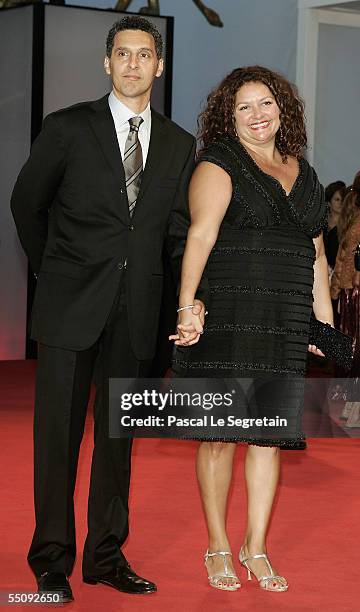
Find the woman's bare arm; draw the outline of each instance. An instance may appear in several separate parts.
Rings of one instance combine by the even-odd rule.
[[[189,204],[191,221],[182,263],[181,282],[179,301],[179,307],[187,306],[194,303],[195,294],[200,281],[210,253],[216,241],[221,223],[228,207],[232,196],[232,185],[230,176],[218,166],[209,162],[201,162],[197,167],[191,179],[189,191]],[[177,330],[178,334],[169,337],[177,344],[184,344],[188,345],[198,341],[202,328],[198,315],[194,315],[191,310],[186,310],[179,313]]]
[[[316,259],[314,265],[313,303],[313,307],[314,313],[317,319],[323,322],[328,323],[333,326],[333,313],[330,294],[328,275],[328,265],[325,252],[322,234],[313,240],[316,251]]]

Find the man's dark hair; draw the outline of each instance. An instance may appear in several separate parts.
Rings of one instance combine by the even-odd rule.
[[[163,46],[163,40],[161,35],[155,25],[143,17],[137,16],[128,16],[114,23],[108,33],[106,44],[106,51],[107,57],[111,57],[115,37],[118,32],[126,30],[140,30],[150,34],[154,39],[156,54],[158,59],[162,58]]]

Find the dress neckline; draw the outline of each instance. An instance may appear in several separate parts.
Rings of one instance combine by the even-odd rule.
[[[302,180],[304,172],[304,164],[305,160],[304,157],[299,157],[298,162],[299,170],[297,175],[289,192],[287,194],[281,182],[273,176],[265,172],[257,163],[250,154],[245,147],[237,137],[231,136],[232,140],[238,145],[239,149],[243,152],[245,157],[253,168],[259,172],[265,179],[270,180],[281,194],[287,201],[291,201],[298,188],[298,187]]]

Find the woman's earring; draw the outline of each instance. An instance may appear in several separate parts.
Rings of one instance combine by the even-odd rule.
[[[282,126],[280,123],[279,132],[279,142],[282,143],[283,141],[283,133]]]

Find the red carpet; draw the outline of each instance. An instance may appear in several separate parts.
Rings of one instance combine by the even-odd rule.
[[[122,594],[101,585],[91,586],[81,582],[81,553],[86,531],[86,506],[92,442],[92,424],[89,416],[80,460],[76,498],[78,557],[71,580],[76,602],[65,605],[68,611],[148,611],[155,612],[185,610],[189,612],[208,610],[214,611],[247,609],[252,612],[275,611],[354,611],[359,609],[360,527],[360,495],[359,491],[360,451],[359,439],[310,439],[308,451],[303,452],[282,451],[283,463],[281,485],[276,502],[275,515],[268,538],[268,548],[275,567],[287,576],[290,586],[288,593],[262,592],[254,582],[248,583],[244,571],[238,568],[244,587],[238,592],[223,593],[208,586],[202,556],[206,547],[206,535],[194,472],[195,443],[166,440],[137,440],[134,445],[132,489],[130,503],[131,508],[130,537],[124,550],[137,573],[157,582],[159,593],[146,596],[133,596]],[[35,591],[35,581],[25,559],[34,524],[32,500],[32,405],[34,362],[1,362],[0,367],[0,387],[2,426],[1,455],[1,508],[0,591]],[[239,446],[234,481],[229,510],[229,533],[235,555],[241,543],[244,523],[244,494],[242,464],[245,447]]]

